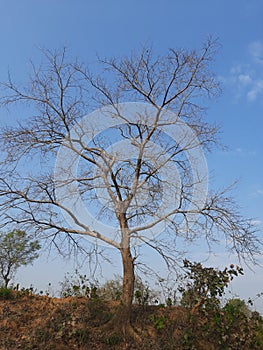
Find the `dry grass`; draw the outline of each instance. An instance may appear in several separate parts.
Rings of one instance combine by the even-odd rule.
[[[14,294],[11,299],[0,300],[0,350],[13,350],[21,349],[26,350],[37,349],[52,350],[73,349],[102,350],[106,349],[125,350],[140,349],[144,350],[201,349],[213,350],[220,349],[263,349],[250,342],[240,344],[229,336],[229,342],[233,343],[227,347],[222,342],[220,346],[220,334],[215,333],[214,329],[208,330],[207,317],[200,315],[193,319],[186,308],[174,307],[164,308],[156,306],[143,307],[135,304],[133,310],[132,323],[134,328],[141,340],[138,344],[133,340],[125,341],[120,334],[106,332],[104,327],[111,318],[118,306],[118,302],[105,302],[99,299],[93,299],[71,297],[61,299],[35,295],[19,296]],[[256,337],[249,328],[247,338]],[[214,338],[210,338],[213,332]]]

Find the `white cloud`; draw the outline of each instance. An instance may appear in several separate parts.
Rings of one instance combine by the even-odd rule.
[[[241,147],[237,147],[237,148],[229,150],[227,150],[219,152],[221,154],[227,156],[244,157],[251,157],[256,155],[257,154],[256,151],[242,148]],[[263,191],[262,192],[263,194]]]
[[[253,82],[251,89],[248,91],[247,96],[247,97],[249,101],[253,101],[257,99],[257,97],[263,94],[263,78],[262,80],[258,80]]]
[[[250,150],[239,147],[235,148],[237,149],[234,149],[232,153],[235,155],[246,156],[256,155],[255,154],[255,152]]]
[[[263,64],[263,42],[257,41],[253,42],[249,45],[249,51],[253,58],[256,63]]]
[[[251,223],[253,226],[258,226],[262,224],[262,221],[260,220],[252,220]]]
[[[232,66],[227,77],[220,77],[220,80],[225,84],[229,86],[233,89],[235,95],[235,99],[238,100],[245,96],[249,102],[253,102],[263,96],[263,42],[257,41],[253,41],[248,47],[248,52],[250,55],[250,62],[244,63],[238,63]]]
[[[238,76],[238,80],[243,84],[246,85],[251,83],[252,81],[252,80],[249,74],[241,74]]]
[[[258,189],[257,192],[257,194],[262,195],[263,195],[263,189]]]
[[[243,70],[243,66],[240,64],[238,64],[236,65],[232,67],[231,66],[230,73],[232,75],[236,75],[242,72]]]

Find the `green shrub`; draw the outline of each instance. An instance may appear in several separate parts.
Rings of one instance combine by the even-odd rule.
[[[89,331],[85,328],[78,328],[80,329],[76,329],[73,335],[74,337],[77,341],[77,343],[81,345],[84,344],[88,343],[88,342],[90,338]]]
[[[5,287],[4,286],[0,287],[0,299],[12,299],[13,297],[13,289],[9,287]]]
[[[121,300],[122,290],[122,282],[121,277],[117,276],[114,277],[116,278],[112,280],[108,280],[100,289],[99,287],[99,294],[102,298],[104,300],[113,300],[117,301]]]
[[[113,333],[115,334],[113,334],[109,336],[104,338],[104,343],[111,346],[117,345],[123,341],[121,340],[123,340],[121,335],[117,334]]]
[[[97,285],[89,280],[86,275],[82,275],[76,270],[74,275],[70,275],[67,273],[64,278],[64,281],[60,282],[61,287],[61,291],[60,293],[61,297],[78,297],[97,298],[99,297],[98,293],[98,289]]]
[[[154,315],[151,317],[151,320],[155,329],[160,330],[164,329],[166,326],[167,321],[167,317],[166,316],[162,316]]]
[[[234,276],[238,276],[238,274],[243,274],[243,269],[238,266],[235,268],[233,264],[230,265],[230,268],[226,268],[222,271],[212,267],[203,267],[201,263],[192,263],[188,260],[184,260],[184,267],[185,273],[184,277],[187,281],[186,286],[180,286],[178,290],[182,293],[181,304],[182,305],[190,308],[192,313],[198,310],[203,309],[209,310],[212,309],[218,309],[220,305],[220,299],[223,295],[230,282],[233,280]]]

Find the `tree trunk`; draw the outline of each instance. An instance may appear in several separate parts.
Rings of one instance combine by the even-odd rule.
[[[130,245],[130,239],[129,234],[128,225],[125,214],[119,215],[119,220],[122,233],[122,239],[120,251],[122,259],[123,273],[123,279],[122,292],[121,303],[116,313],[108,324],[107,328],[114,332],[121,333],[126,338],[133,338],[140,342],[140,338],[137,334],[133,329],[131,325],[131,318],[132,304],[134,292],[135,273],[134,272],[134,260],[131,254]]]
[[[133,299],[134,291],[134,283],[135,279],[134,270],[134,266],[133,259],[131,255],[130,248],[121,248],[122,261],[123,265],[123,286],[121,302],[122,302],[121,309],[122,307],[122,316],[121,314],[123,333],[127,333],[128,328],[130,328],[130,323],[132,303]]]
[[[132,338],[138,342],[142,341],[140,337],[134,330],[131,325],[131,318],[132,304],[134,292],[134,283],[135,279],[134,268],[134,260],[131,255],[130,248],[120,248],[122,258],[123,270],[123,286],[122,293],[121,302],[116,312],[112,318],[104,327],[104,329],[111,333],[116,334],[121,334],[125,339]]]
[[[7,274],[3,276],[5,285],[5,288],[7,288],[10,281],[9,276],[8,278],[8,274]]]

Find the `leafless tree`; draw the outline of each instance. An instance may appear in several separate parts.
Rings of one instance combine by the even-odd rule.
[[[32,75],[28,84],[24,87],[15,83],[10,76],[7,82],[2,84],[3,90],[0,105],[8,107],[21,102],[31,107],[28,118],[23,115],[29,111],[24,109],[16,126],[2,128],[0,138],[2,152],[0,180],[0,193],[1,225],[6,226],[14,224],[22,229],[34,229],[38,235],[51,238],[60,248],[59,238],[69,237],[73,243],[78,244],[76,237],[85,236],[117,249],[121,255],[123,267],[123,291],[120,315],[124,333],[131,333],[130,316],[134,285],[134,267],[144,258],[138,254],[138,244],[145,244],[162,256],[169,268],[175,265],[177,248],[176,241],[178,237],[188,240],[204,237],[210,242],[217,239],[219,234],[225,236],[228,247],[242,257],[252,257],[257,251],[257,242],[251,222],[242,218],[234,202],[225,190],[217,193],[206,192],[207,177],[203,152],[209,151],[217,142],[218,128],[206,122],[202,99],[218,95],[219,88],[210,67],[218,47],[217,42],[209,39],[199,51],[171,50],[164,56],[155,56],[151,49],[143,48],[139,54],[132,54],[126,58],[98,60],[104,70],[93,75],[86,66],[77,62],[68,62],[65,50],[58,53],[44,51],[45,63],[37,68],[32,64]]]

